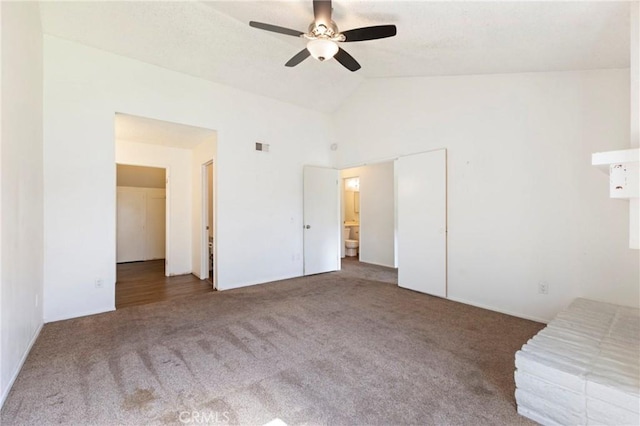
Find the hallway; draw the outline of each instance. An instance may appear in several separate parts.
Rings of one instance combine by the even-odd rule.
[[[164,259],[150,261],[125,263],[117,264],[116,295],[116,309],[174,299],[196,294],[213,292],[211,280],[201,280],[191,274],[168,277],[164,276]]]

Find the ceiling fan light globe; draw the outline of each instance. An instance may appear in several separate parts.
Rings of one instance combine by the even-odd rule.
[[[320,61],[324,61],[330,59],[337,53],[339,49],[337,44],[331,40],[325,39],[315,39],[317,40],[312,40],[307,43],[307,48],[311,55],[311,56]]]

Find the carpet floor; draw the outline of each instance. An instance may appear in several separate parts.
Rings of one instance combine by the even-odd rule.
[[[541,324],[398,288],[395,270],[346,261],[341,271],[122,309],[109,313],[45,324],[1,412],[1,425],[32,425],[69,424],[73,425],[224,424],[262,425],[278,418],[287,425],[306,424],[362,425],[493,424],[532,424],[516,413],[513,376],[515,351],[542,328]]]

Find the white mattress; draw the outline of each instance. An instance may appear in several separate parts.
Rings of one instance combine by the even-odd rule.
[[[577,298],[571,305],[524,345],[516,354],[516,400],[519,413],[542,424],[549,425],[603,424],[612,425],[640,425],[640,310],[632,308]]]

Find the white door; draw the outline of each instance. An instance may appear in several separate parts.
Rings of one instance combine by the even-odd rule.
[[[146,237],[145,260],[160,259],[165,259],[165,253],[166,217],[166,198],[164,189],[159,189],[155,191],[151,190],[147,192],[146,203]]]
[[[141,192],[122,188],[117,188],[117,252],[116,261],[119,263],[143,260],[145,253],[145,239],[141,238],[145,223],[145,194]]]
[[[339,270],[341,232],[339,204],[339,170],[309,166],[305,166],[304,173],[303,213],[304,219],[304,274],[309,275]]]
[[[397,200],[398,228],[398,278],[399,286],[413,290],[445,298],[447,293],[446,272],[446,160],[446,149],[398,158],[397,163],[397,186],[398,196]]]

